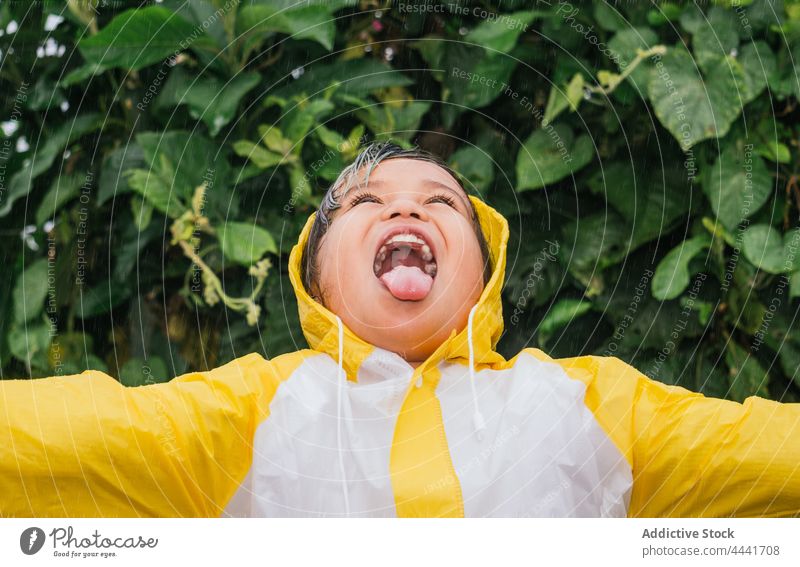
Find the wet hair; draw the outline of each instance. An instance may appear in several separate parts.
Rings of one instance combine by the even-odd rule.
[[[379,163],[385,160],[402,158],[424,161],[435,164],[449,173],[457,182],[466,195],[468,195],[458,174],[449,167],[445,162],[435,155],[416,147],[405,149],[391,142],[377,142],[368,145],[361,150],[351,164],[345,167],[326,192],[318,210],[303,252],[302,269],[302,279],[305,289],[314,296],[318,288],[319,276],[318,254],[321,242],[334,219],[334,214],[342,205],[344,197],[352,187],[360,171],[365,168],[364,183],[368,183],[369,175]],[[489,280],[492,273],[488,246],[480,224],[476,210],[471,200],[467,199],[471,214],[473,226],[482,255],[484,266],[483,274],[484,286]]]

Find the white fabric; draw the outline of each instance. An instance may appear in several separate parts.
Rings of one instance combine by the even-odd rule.
[[[461,486],[466,517],[526,517],[624,517],[627,513],[632,477],[628,462],[602,430],[591,412],[584,404],[585,385],[570,378],[556,365],[543,362],[522,352],[513,368],[501,371],[481,370],[471,380],[463,366],[444,363],[440,365],[442,376],[437,391],[454,468]],[[471,384],[475,384],[486,421],[486,427],[482,441],[475,436],[470,413]]]
[[[243,499],[250,499],[250,511],[253,516],[287,517],[343,516],[346,510],[343,488],[347,491],[351,516],[395,517],[396,513],[389,471],[389,459],[395,424],[411,375],[410,366],[396,354],[383,351],[374,353],[362,364],[358,374],[359,383],[335,380],[339,370],[337,362],[326,354],[314,356],[304,361],[287,381],[280,385],[270,406],[270,415],[257,429],[254,441],[254,458],[250,473],[250,486],[242,485],[233,500],[239,510],[244,509]],[[346,474],[346,484],[339,468],[337,434],[338,424],[342,425],[341,448]],[[341,421],[337,401],[338,391],[342,392]]]
[[[350,516],[350,506],[346,471],[344,463],[344,454],[342,442],[343,412],[343,399],[347,384],[347,377],[343,369],[344,328],[341,319],[335,315],[338,329],[338,363],[337,382],[338,386],[337,391],[337,448],[343,495],[345,506],[345,517]]]

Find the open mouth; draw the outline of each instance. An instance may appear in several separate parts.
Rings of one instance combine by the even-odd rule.
[[[375,276],[383,283],[393,296],[402,300],[420,300],[425,298],[429,293],[438,270],[437,264],[431,247],[421,234],[410,231],[404,231],[389,235],[378,250],[374,259],[373,268]]]

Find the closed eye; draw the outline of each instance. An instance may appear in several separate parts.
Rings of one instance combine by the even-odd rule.
[[[444,194],[436,194],[426,201],[426,203],[431,203],[438,202],[446,204],[451,207],[455,208],[455,202],[454,198],[448,195]]]
[[[362,193],[353,198],[349,207],[353,207],[363,202],[372,202],[379,203],[381,202],[379,198],[373,194],[366,192],[367,193]]]

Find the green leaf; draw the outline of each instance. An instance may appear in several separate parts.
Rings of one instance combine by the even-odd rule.
[[[148,173],[156,178],[149,181],[160,185],[152,189],[159,194],[158,205],[153,201],[154,206],[163,212],[172,199],[177,199],[187,203],[191,201],[196,187],[204,183],[209,187],[206,195],[208,208],[224,215],[229,214],[230,198],[226,190],[231,180],[230,169],[225,153],[227,146],[222,146],[209,140],[200,134],[179,130],[171,130],[164,132],[144,132],[136,135],[137,144],[142,148],[149,170],[139,171],[138,176],[144,176],[144,180],[139,179],[138,191],[142,194],[142,187]],[[178,207],[174,209],[170,208],[170,215],[183,213],[183,207]],[[164,199],[170,192],[175,195],[168,200]],[[163,190],[170,187],[170,191]]]
[[[757,41],[743,46],[738,61],[742,66],[744,78],[741,90],[742,98],[745,104],[755,99],[762,93],[769,83],[777,79],[777,66],[775,56],[768,44],[762,41]]]
[[[320,141],[328,148],[338,150],[344,142],[344,137],[336,131],[330,129],[323,125],[319,125],[315,130],[315,132]]]
[[[97,34],[87,36],[79,42],[78,47],[88,65],[100,65],[106,69],[118,67],[137,70],[162,60],[171,55],[176,54],[198,39],[202,39],[205,35],[202,27],[197,28],[165,7],[151,6],[143,8],[133,8],[117,16]]]
[[[262,145],[246,140],[239,140],[233,144],[233,148],[236,154],[240,156],[248,159],[261,169],[267,169],[281,164],[284,159],[283,155],[265,149]]]
[[[729,339],[725,354],[726,362],[729,368],[730,398],[738,402],[742,402],[747,398],[754,395],[769,399],[768,385],[769,381],[769,375],[750,352],[733,341]]]
[[[22,324],[39,316],[44,310],[44,302],[48,295],[49,288],[48,281],[48,260],[43,258],[32,262],[17,279],[13,294],[14,320],[17,324]],[[55,294],[54,288],[51,293]]]
[[[175,184],[176,178],[173,167],[167,156],[162,154],[160,163],[158,168],[147,169],[137,169],[126,171],[128,183],[132,189],[138,193],[151,205],[156,209],[172,218],[178,218],[188,207],[181,199]]]
[[[65,147],[85,134],[95,130],[102,125],[102,117],[98,114],[91,113],[78,116],[73,120],[68,121],[62,124],[47,136],[33,156],[26,158],[21,169],[14,174],[9,181],[7,191],[2,200],[2,206],[0,206],[0,217],[6,216],[10,211],[15,200],[28,194],[31,188],[33,180],[48,170],[58,156],[62,155]]]
[[[648,23],[652,26],[660,26],[669,22],[673,22],[679,19],[683,11],[683,7],[673,2],[664,2],[658,4],[656,8],[648,11],[647,18]]]
[[[492,102],[507,88],[507,84],[517,62],[513,57],[495,53],[487,53],[484,49],[461,43],[441,42],[436,38],[423,38],[416,46],[431,69],[442,70],[432,75],[442,83],[442,110],[445,128],[450,128],[465,110],[481,108]]]
[[[131,210],[135,224],[138,230],[142,231],[146,229],[152,219],[153,207],[150,203],[137,196],[132,197],[130,202],[131,206]]]
[[[107,313],[112,309],[130,297],[133,288],[126,282],[106,279],[93,287],[85,291],[79,287],[80,293],[76,302],[77,311],[76,316],[83,319],[86,319]]]
[[[43,323],[27,325],[16,325],[11,328],[8,337],[9,349],[12,355],[22,361],[34,371],[44,372],[48,369],[47,354],[52,338],[50,326]]]
[[[740,222],[756,213],[768,200],[773,190],[773,181],[765,164],[761,158],[753,153],[752,146],[732,145],[723,150],[712,168],[708,183],[703,189],[710,202],[719,222],[729,231],[733,231]]]
[[[790,288],[790,297],[794,299],[795,298],[800,297],[800,271],[795,271],[789,276]],[[798,376],[799,381],[800,380],[800,376]]]
[[[690,281],[689,264],[691,260],[710,245],[710,239],[708,235],[704,234],[686,240],[666,254],[657,267],[651,284],[653,297],[660,300],[668,300],[676,298],[686,289]]]
[[[452,66],[443,83],[442,99],[445,104],[442,109],[445,127],[452,127],[456,120],[465,110],[482,108],[496,99],[503,91],[504,86],[508,81],[517,63],[513,58],[499,55],[492,57],[484,55],[476,60],[464,53],[465,59],[460,60],[459,66]],[[462,69],[469,66],[469,70]]]
[[[258,132],[261,138],[261,142],[272,151],[282,155],[287,156],[293,151],[293,145],[292,141],[285,137],[279,127],[269,124],[263,124],[258,127]]]
[[[58,84],[61,87],[68,87],[80,83],[89,78],[107,71],[108,66],[97,63],[87,63],[68,73]]]
[[[776,140],[765,143],[759,147],[758,152],[761,156],[776,163],[787,164],[791,162],[791,154],[789,148],[783,143]]]
[[[128,387],[137,387],[166,382],[170,379],[165,362],[159,356],[153,356],[146,360],[137,357],[131,358],[120,368],[119,375],[119,381],[124,385]]]
[[[488,190],[494,179],[494,165],[491,156],[479,148],[474,146],[465,146],[456,151],[450,158],[449,165],[460,174],[468,181],[469,185],[465,188],[472,193],[472,188],[479,194]]]
[[[245,5],[238,12],[236,22],[236,34],[260,35],[272,32],[288,34],[293,40],[308,39],[318,42],[329,51],[333,48],[333,44],[336,32],[335,21],[325,6],[319,5],[305,6],[287,10],[271,4]]]
[[[691,189],[672,168],[635,173],[631,162],[621,161],[611,163],[596,174],[589,180],[589,187],[592,192],[604,196],[611,205],[623,216],[630,235],[628,254],[643,244],[670,232],[674,223],[688,214],[691,201]]]
[[[196,76],[179,67],[172,72],[156,102],[159,108],[187,104],[192,118],[201,120],[207,125],[210,135],[214,136],[235,117],[242,98],[260,82],[259,73],[240,73],[227,82],[208,75]]]
[[[736,69],[727,64],[727,60],[721,61],[712,68],[705,80],[698,72],[692,58],[685,50],[671,47],[661,61],[661,67],[657,64],[652,68],[648,88],[648,92],[658,119],[680,144],[682,149],[686,151],[702,140],[724,136],[741,111],[741,106],[735,76]]]
[[[540,11],[521,11],[501,15],[500,17],[483,21],[465,36],[464,40],[484,47],[487,51],[508,53],[513,49],[520,34],[528,28],[528,24],[538,17],[548,13]]]
[[[530,136],[518,154],[516,167],[517,177],[517,191],[537,189],[558,181],[587,165],[592,160],[594,149],[590,137],[584,134],[575,139],[571,130],[565,125],[554,126],[550,125],[537,130]]]
[[[219,238],[224,256],[227,260],[239,263],[245,266],[249,266],[261,259],[265,253],[277,254],[277,245],[269,232],[253,223],[226,222],[220,231]]]
[[[610,4],[603,0],[594,3],[594,18],[602,29],[609,31],[618,31],[626,29],[630,26],[624,15],[619,8]]]
[[[658,44],[659,38],[651,29],[643,27],[626,28],[613,35],[615,36],[607,43],[613,59],[620,71],[625,71],[637,56],[637,49],[647,50]],[[636,89],[640,93],[646,96],[649,79],[653,64],[651,59],[645,59],[631,73],[627,79]]]
[[[591,310],[592,306],[591,302],[577,299],[562,299],[549,309],[547,313],[539,325],[539,333],[542,341],[546,341],[552,334],[587,312]]]
[[[601,277],[603,270],[624,258],[627,252],[625,246],[629,230],[618,215],[611,211],[600,213],[593,213],[570,222],[563,226],[564,241],[568,244],[562,248],[561,261],[566,263],[569,271],[582,285],[587,287],[584,293],[588,296],[597,295],[603,288]]]
[[[563,110],[570,108],[573,112],[577,110],[583,98],[585,83],[582,73],[576,73],[567,85],[561,88],[554,84],[551,88],[544,116],[541,125],[546,126],[552,122]]]
[[[132,191],[124,172],[131,169],[142,168],[146,165],[143,151],[138,144],[132,142],[119,147],[112,151],[105,157],[101,169],[98,183],[97,206],[101,205],[112,198]]]
[[[277,97],[286,98],[303,93],[310,95],[315,94],[322,96],[328,94],[330,89],[334,90],[337,95],[345,95],[362,96],[379,89],[411,85],[413,81],[398,71],[376,59],[367,58],[340,61],[327,65],[315,64],[304,69],[304,73],[296,80],[291,80],[288,85],[279,89],[273,95]]]
[[[696,61],[704,72],[708,72],[717,64],[724,59],[739,46],[738,20],[734,12],[720,7],[712,7],[708,12],[706,18],[702,18],[697,28],[693,33],[693,40],[692,45]]]
[[[62,175],[56,178],[40,203],[35,216],[37,226],[42,226],[47,219],[53,219],[60,208],[78,194],[81,187],[87,178],[84,174],[74,174],[67,175]]]
[[[792,272],[800,268],[800,258],[795,258],[798,254],[798,242],[792,243],[792,232],[783,236],[773,227],[767,224],[758,224],[748,227],[742,237],[742,249],[745,256],[751,263],[760,269],[773,274]]]

